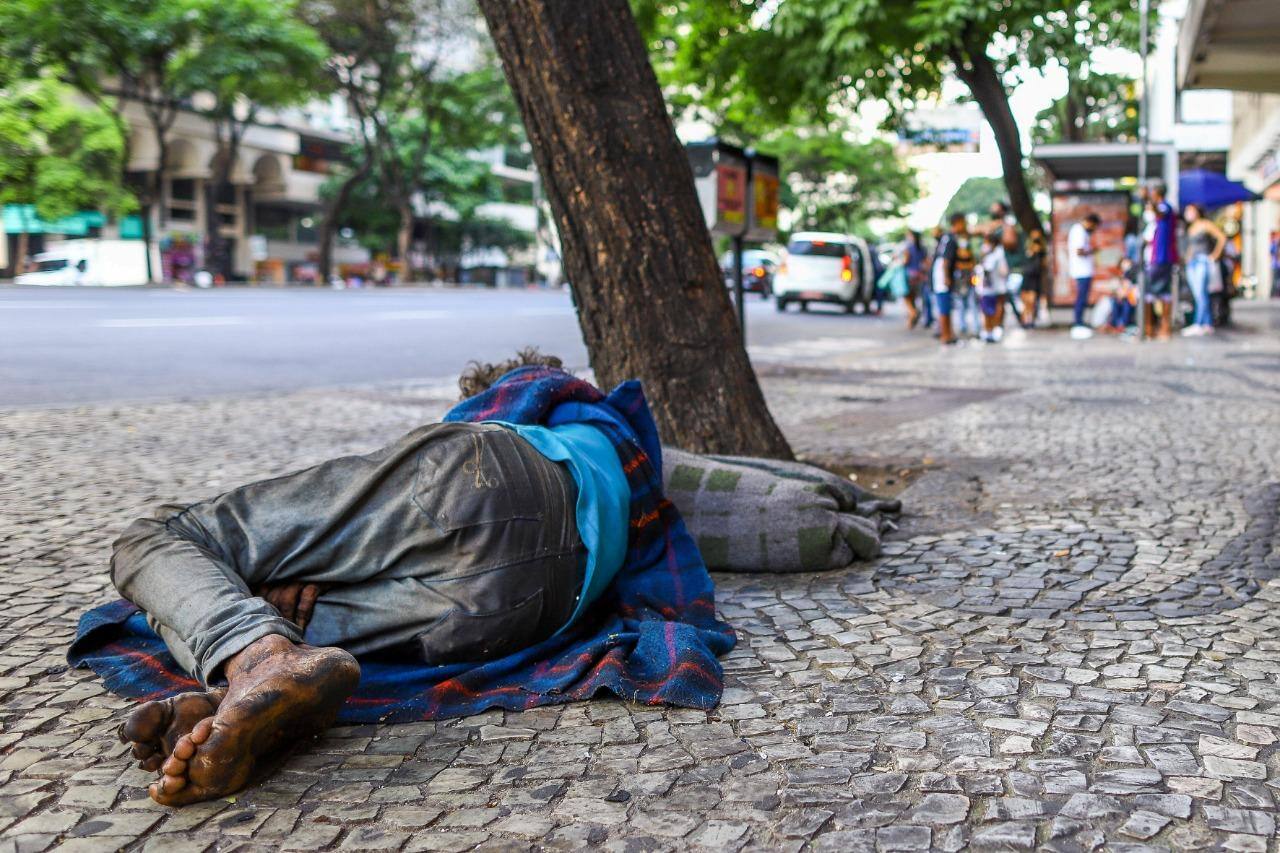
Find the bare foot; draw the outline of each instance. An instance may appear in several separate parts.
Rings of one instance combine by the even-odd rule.
[[[171,754],[179,739],[190,732],[200,720],[213,715],[226,692],[224,688],[206,692],[188,692],[166,699],[147,702],[137,707],[119,728],[118,733],[121,742],[132,744],[132,756],[139,760],[139,768],[150,771],[158,771],[167,756]]]
[[[355,658],[340,649],[299,646],[278,635],[270,635],[251,644],[225,665],[229,686],[214,714],[198,721],[188,733],[180,737],[161,767],[162,777],[148,788],[151,798],[163,805],[176,806],[225,796],[238,790],[250,780],[258,759],[324,729],[332,723],[345,699],[355,690],[361,672]]]

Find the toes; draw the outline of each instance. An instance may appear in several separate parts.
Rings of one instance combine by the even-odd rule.
[[[214,717],[207,717],[196,724],[191,733],[187,736],[191,743],[198,745],[206,742],[212,733],[214,721]]]
[[[157,751],[155,747],[148,743],[138,742],[134,742],[131,751],[132,756],[140,761],[148,759],[156,755]]]
[[[132,712],[121,727],[119,732],[122,740],[137,742],[157,740],[166,727],[171,709],[166,701],[151,701],[143,704]]]
[[[196,753],[196,744],[193,742],[190,734],[179,739],[173,750],[172,757],[185,762],[191,758]]]
[[[164,775],[157,781],[150,784],[148,790],[150,797],[157,802],[164,805],[176,805],[180,803],[174,797],[188,785],[185,777]]]
[[[187,761],[171,755],[169,758],[165,760],[161,768],[164,775],[174,777],[181,776],[185,776],[187,768]]]
[[[139,762],[139,767],[144,770],[150,772],[155,772],[159,771],[162,765],[165,760],[163,756],[156,755]]]

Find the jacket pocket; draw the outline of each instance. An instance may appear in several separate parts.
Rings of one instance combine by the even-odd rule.
[[[458,433],[425,446],[419,455],[414,488],[414,502],[436,527],[445,532],[517,519],[540,520],[542,515],[520,447],[516,443],[516,437],[504,428],[496,427]]]
[[[448,612],[417,637],[424,661],[431,665],[438,665],[497,660],[545,639],[537,635],[543,612],[543,591],[539,589],[513,606],[488,613],[478,613],[456,608]]]

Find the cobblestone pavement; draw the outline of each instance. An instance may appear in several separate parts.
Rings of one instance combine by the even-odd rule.
[[[771,404],[799,449],[813,457],[925,471],[904,494],[911,515],[878,562],[820,576],[719,576],[719,607],[741,636],[728,658],[725,702],[712,713],[601,702],[432,723],[338,729],[290,757],[271,781],[238,797],[172,812],[145,798],[148,775],[130,766],[112,731],[127,707],[86,672],[67,672],[62,655],[80,611],[111,596],[104,572],[110,542],[125,523],[157,501],[200,498],[241,482],[375,446],[440,413],[449,402],[440,389],[407,385],[264,398],[0,414],[0,847],[6,850],[159,850],[769,849],[865,850],[1052,849],[1276,849],[1276,789],[1280,784],[1280,566],[1276,522],[1280,488],[1280,314],[1260,309],[1239,312],[1252,329],[1211,339],[1142,346],[1046,333],[943,353],[921,339],[764,370]]]

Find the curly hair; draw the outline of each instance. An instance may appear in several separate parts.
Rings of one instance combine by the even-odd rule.
[[[517,351],[515,358],[495,363],[470,362],[459,377],[458,383],[462,399],[467,399],[486,390],[503,375],[519,367],[532,365],[563,369],[563,362],[558,356],[543,354],[538,348],[530,346]]]

